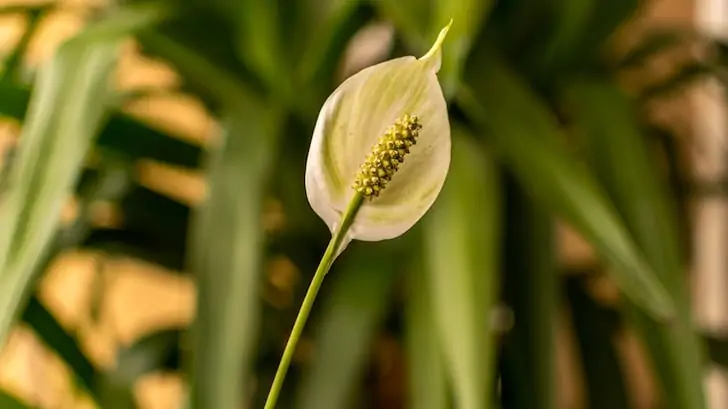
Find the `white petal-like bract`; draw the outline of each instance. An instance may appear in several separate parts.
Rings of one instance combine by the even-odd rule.
[[[440,63],[440,48],[449,25],[441,33],[431,51],[422,58],[404,57],[387,61],[360,71],[343,82],[327,99],[320,112],[315,128],[307,160],[305,181],[308,199],[313,209],[334,232],[355,191],[352,187],[358,170],[381,136],[399,119],[407,115],[416,115],[421,126],[417,141],[380,195],[364,202],[349,231],[349,238],[366,241],[375,241],[395,238],[410,229],[430,208],[443,186],[450,165],[450,128],[446,102],[437,77]]]

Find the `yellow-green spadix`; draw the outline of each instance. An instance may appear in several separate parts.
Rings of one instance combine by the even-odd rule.
[[[333,233],[354,194],[362,194],[365,199],[349,230],[347,239],[376,241],[394,238],[401,235],[413,226],[429,209],[442,189],[449,167],[451,150],[450,128],[446,103],[437,76],[441,61],[441,47],[450,25],[441,31],[429,52],[419,59],[411,56],[394,59],[366,68],[347,79],[329,96],[319,113],[307,159],[305,183],[308,199],[313,209],[324,221]]]

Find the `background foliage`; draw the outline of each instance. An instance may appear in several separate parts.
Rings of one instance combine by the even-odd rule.
[[[370,407],[548,409],[558,407],[555,361],[556,325],[560,309],[569,308],[590,408],[630,408],[627,374],[615,351],[614,335],[627,328],[639,337],[658,382],[659,408],[703,409],[702,374],[707,358],[726,363],[722,340],[701,338],[693,327],[685,279],[689,258],[685,201],[699,189],[688,189],[675,137],[645,114],[650,103],[677,91],[701,75],[723,79],[724,46],[683,29],[657,30],[620,53],[612,46],[615,33],[644,6],[637,0],[502,1],[319,0],[171,1],[125,1],[98,8],[80,33],[64,43],[35,73],[24,69],[21,59],[39,21],[58,4],[1,10],[26,13],[31,23],[15,51],[5,58],[0,88],[0,113],[23,124],[20,142],[10,153],[2,174],[0,247],[0,343],[5,340],[13,324],[21,320],[71,368],[77,386],[103,408],[136,408],[133,386],[142,375],[161,369],[179,372],[189,384],[189,408],[261,407],[303,292],[330,235],[307,205],[303,183],[305,156],[318,109],[339,81],[345,49],[359,29],[379,20],[395,25],[395,41],[389,55],[422,54],[448,19],[456,21],[445,44],[441,77],[450,105],[454,149],[452,170],[440,199],[420,224],[402,238],[382,243],[356,243],[338,260],[318,301],[307,334],[314,349],[311,359],[297,359],[285,385],[281,407],[322,409]],[[199,292],[194,325],[161,329],[120,350],[113,371],[95,364],[37,296],[37,285],[55,256],[70,249],[91,249],[105,254],[135,257],[194,277]],[[173,91],[194,95],[219,122],[221,130],[205,148],[174,138],[122,112],[123,103],[156,93]],[[123,94],[106,86],[116,66],[120,43],[134,38],[146,56],[169,63],[181,76],[182,84],[175,90],[142,89]],[[205,172],[208,191],[203,205],[192,207],[143,187],[133,172],[136,162],[150,160]],[[405,351],[406,375],[398,393],[404,402],[382,404],[372,384],[372,340],[384,333]],[[264,261],[278,255],[286,255],[304,275],[291,308],[276,309],[262,298]],[[592,245],[603,262],[577,274],[566,274],[556,261],[555,222],[567,222]],[[665,51],[698,44],[714,52],[703,58],[682,58],[668,76],[644,82],[623,80]],[[625,293],[617,307],[600,302],[588,288],[592,278],[605,276]],[[114,203],[123,222],[113,227],[94,225],[89,209],[99,202]],[[282,204],[287,222],[282,230],[264,228],[265,203],[272,197]],[[62,206],[70,193],[78,197],[78,211],[73,223],[60,224]],[[0,395],[0,408],[26,407],[10,395]]]

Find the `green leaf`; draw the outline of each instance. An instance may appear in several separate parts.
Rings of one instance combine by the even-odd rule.
[[[577,45],[583,33],[589,30],[588,24],[594,8],[598,0],[564,0],[553,2],[555,6],[553,24],[555,28],[542,49],[538,51],[538,59],[535,65],[542,67],[539,71],[552,75],[556,73],[568,63],[574,51],[574,46]]]
[[[30,407],[26,405],[19,400],[12,396],[0,390],[0,408],[5,409],[29,409]]]
[[[37,269],[31,276],[38,277],[45,271],[58,254],[69,248],[77,247],[88,238],[90,230],[89,215],[89,210],[92,204],[99,200],[115,200],[125,193],[129,176],[126,167],[110,160],[103,163],[101,170],[81,184],[77,193],[79,199],[78,216],[74,222],[57,232],[48,250],[37,264]],[[92,396],[97,397],[97,382],[98,374],[93,364],[84,354],[78,342],[73,335],[68,333],[49,311],[45,308],[38,298],[34,294],[21,314],[21,319],[33,329],[42,342],[57,353],[60,357],[71,369],[76,382]]]
[[[487,59],[468,72],[469,88],[459,95],[459,101],[471,120],[486,133],[524,188],[535,200],[572,224],[596,249],[615,268],[608,270],[625,294],[656,317],[669,318],[676,313],[670,295],[658,279],[631,236],[613,206],[588,169],[573,158],[562,144],[559,129],[551,113],[517,76],[510,72],[496,54],[480,52],[477,57]]]
[[[109,119],[108,123],[103,127],[96,143],[98,147],[122,154],[134,159],[147,158],[185,167],[198,167],[201,154],[201,148],[184,141],[161,132],[123,113],[113,113]],[[30,97],[30,90],[25,86],[7,82],[0,82],[0,114],[19,120],[24,120]]]
[[[405,307],[406,317],[406,346],[408,365],[409,402],[408,407],[412,409],[446,409],[451,406],[449,400],[448,375],[437,326],[434,317],[434,311],[430,295],[430,289],[420,261],[415,259],[408,275],[408,284],[407,303]],[[424,259],[424,255],[420,251],[417,258]]]
[[[375,0],[374,3],[381,14],[395,25],[408,48],[419,54],[423,54],[427,52],[432,43],[432,39],[427,36],[432,35],[429,31],[433,24],[434,17],[432,8],[427,6],[423,6],[422,2],[415,0]],[[443,27],[438,27],[434,33],[436,33]]]
[[[486,21],[493,2],[492,0],[463,0],[457,1],[437,0],[434,5],[434,25],[430,30],[431,35],[436,33],[452,19],[453,23],[443,46],[442,65],[438,76],[441,82],[445,96],[448,100],[454,96],[458,90],[463,72],[466,60],[471,50],[471,46],[479,33],[482,24]]]
[[[497,170],[492,159],[484,154],[466,133],[456,128],[453,137],[453,158],[448,178],[441,194],[424,223],[424,243],[427,263],[425,267],[438,332],[455,396],[456,407],[464,409],[488,408],[493,398],[484,386],[493,384],[495,361],[495,347],[494,334],[489,325],[498,290],[499,219],[501,206]]]
[[[302,3],[304,11],[298,31],[303,37],[297,51],[301,53],[297,67],[295,87],[312,97],[297,95],[297,102],[302,112],[310,112],[311,116],[316,116],[320,103],[324,101],[328,94],[336,85],[336,71],[339,67],[345,50],[353,36],[371,19],[373,13],[371,8],[361,4],[360,0],[343,1],[337,0],[309,0]]]
[[[281,22],[279,18],[279,7],[287,7],[277,1],[261,0],[240,0],[236,12],[237,18],[233,29],[237,53],[240,59],[246,63],[258,77],[262,79],[272,93],[281,98],[281,102],[290,98],[293,91],[290,80],[290,61],[283,52],[281,30]]]
[[[567,90],[566,100],[573,115],[575,131],[581,136],[590,162],[618,208],[629,228],[657,275],[658,280],[668,290],[675,305],[677,314],[669,325],[657,322],[634,307],[628,307],[629,315],[646,344],[661,383],[666,407],[677,409],[706,408],[703,394],[701,345],[692,325],[691,305],[685,287],[685,268],[676,220],[675,205],[667,193],[667,184],[657,172],[658,163],[637,122],[633,103],[612,83],[586,80],[577,82]]]
[[[30,103],[28,119],[23,127],[17,161],[10,171],[9,189],[0,207],[3,229],[0,235],[0,346],[3,342],[18,311],[27,298],[33,276],[54,235],[64,201],[72,191],[73,185],[80,172],[83,162],[106,112],[103,102],[107,94],[107,86],[121,40],[138,29],[158,22],[164,16],[161,10],[151,7],[121,9],[109,18],[89,27],[79,35],[63,44],[49,63],[41,69],[37,79],[36,90]]]
[[[587,294],[583,277],[568,277],[566,281],[566,292],[578,347],[581,365],[583,369],[588,399],[588,409],[610,409],[619,408],[628,409],[630,406],[626,388],[625,374],[621,364],[621,358],[616,349],[614,342],[619,326],[619,316],[617,312],[601,306]]]
[[[505,183],[506,199],[504,281],[504,300],[513,312],[515,324],[505,337],[503,349],[504,363],[519,375],[502,381],[503,409],[554,409],[557,405],[555,380],[555,338],[554,323],[557,315],[558,281],[555,259],[555,243],[552,217],[526,194],[510,174],[506,174]]]
[[[220,145],[215,147],[208,168],[209,191],[207,199],[193,221],[192,258],[191,269],[196,274],[198,285],[198,310],[193,332],[192,381],[191,397],[192,407],[229,409],[242,407],[249,384],[249,370],[252,364],[257,336],[260,301],[258,297],[262,274],[264,236],[262,222],[262,202],[275,154],[279,126],[283,119],[279,110],[250,101],[246,106],[228,106],[229,113],[226,117],[226,134]]]
[[[334,409],[350,407],[357,383],[363,376],[372,340],[384,317],[399,268],[399,257],[386,247],[387,243],[376,243],[348,254],[342,257],[342,267],[333,272],[333,287],[327,297],[315,328],[313,341],[316,351],[311,367],[306,369],[302,375],[293,408],[304,409],[312,408],[323,409]]]

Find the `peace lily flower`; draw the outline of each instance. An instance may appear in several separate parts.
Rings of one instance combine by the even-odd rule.
[[[449,168],[451,143],[446,103],[436,75],[440,67],[441,47],[451,23],[441,31],[430,51],[421,58],[405,57],[388,61],[363,70],[343,82],[326,101],[318,117],[307,161],[305,181],[308,199],[315,212],[326,222],[332,233],[332,238],[314,275],[295,322],[268,395],[264,409],[275,408],[291,360],[322,282],[334,261],[352,239],[375,241],[397,237],[413,226],[431,206],[440,192]]]
[[[446,103],[436,75],[441,65],[441,47],[452,21],[441,32],[429,52],[419,59],[409,56],[390,60],[365,69],[344,81],[330,96],[322,107],[315,127],[307,161],[305,182],[309,203],[333,233],[340,225],[347,208],[356,194],[365,196],[341,246],[345,247],[349,240],[376,241],[394,238],[409,230],[429,209],[442,189],[449,167],[451,144],[449,122]]]

